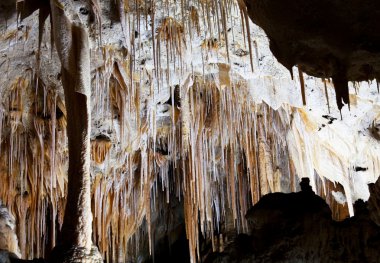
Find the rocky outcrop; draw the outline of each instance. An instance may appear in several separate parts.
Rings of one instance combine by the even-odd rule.
[[[0,250],[7,251],[14,254],[16,256],[20,258],[21,254],[16,233],[16,228],[15,221],[14,217],[10,214],[7,208],[1,205],[0,206]]]
[[[369,217],[367,208],[365,203],[361,201],[356,202],[355,207],[356,216],[337,223],[331,219],[331,211],[327,204],[311,190],[308,180],[304,179],[301,184],[302,192],[286,194],[280,193],[269,194],[265,196],[248,212],[247,217],[251,231],[250,235],[239,235],[233,243],[222,253],[211,255],[206,262],[378,262],[380,254],[378,248],[380,244],[380,229]]]
[[[14,217],[11,215],[6,207],[0,204],[0,263],[25,263],[29,262],[31,263],[35,262],[36,263],[40,263],[45,262],[41,259],[31,260],[31,261],[19,259],[21,256],[21,254],[16,233],[16,226]]]

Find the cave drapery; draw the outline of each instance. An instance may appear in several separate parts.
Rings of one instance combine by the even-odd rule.
[[[202,245],[199,236],[210,241],[213,251],[222,251],[231,238],[229,232],[248,233],[249,226],[245,217],[249,208],[268,193],[297,191],[299,178],[307,176],[314,191],[329,203],[334,219],[341,220],[354,215],[354,202],[360,199],[370,200],[370,217],[379,224],[377,209],[377,184],[373,185],[371,197],[368,184],[375,183],[380,173],[379,148],[379,98],[377,82],[359,83],[362,77],[339,79],[335,72],[319,75],[309,67],[309,57],[287,53],[294,62],[289,64],[271,33],[252,10],[260,10],[248,1],[219,0],[169,1],[84,0],[16,1],[6,0],[0,10],[0,70],[5,76],[0,81],[2,99],[0,115],[1,173],[0,200],[15,218],[19,249],[12,247],[6,249],[25,259],[55,257],[53,247],[66,249],[83,248],[98,261],[97,247],[105,261],[122,262],[142,256],[138,250],[146,250],[148,256],[156,254],[155,246],[162,231],[157,223],[166,220],[180,221],[177,217],[165,214],[163,204],[180,202],[171,208],[182,214],[191,262],[202,260]],[[336,85],[338,80],[344,81],[345,91]],[[249,15],[265,32],[249,20]],[[349,101],[350,109],[341,106]],[[368,77],[377,77],[374,70]]]

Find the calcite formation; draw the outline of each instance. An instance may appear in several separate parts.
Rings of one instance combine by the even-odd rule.
[[[1,109],[0,113],[1,129],[0,200],[15,217],[21,258],[28,259],[52,256],[51,250],[63,241],[86,248],[85,254],[76,248],[65,248],[73,255],[92,255],[94,243],[106,262],[126,262],[159,258],[185,240],[189,248],[184,253],[193,263],[201,260],[209,247],[213,251],[224,251],[239,233],[249,233],[249,225],[244,215],[267,193],[297,191],[300,177],[308,177],[313,190],[329,202],[334,220],[342,220],[355,214],[353,205],[358,199],[369,200],[369,183],[375,183],[380,173],[379,153],[379,99],[376,82],[348,84],[351,111],[342,109],[333,102],[335,95],[333,82],[308,76],[309,70],[300,66],[299,78],[292,79],[288,72],[272,55],[265,32],[249,21],[250,5],[245,6],[243,1],[218,0],[212,1],[90,1],[82,6],[83,1],[18,1],[17,10],[15,1],[6,0],[0,11],[0,70],[5,75],[0,79]],[[85,224],[78,227],[88,230],[78,236],[63,236],[65,214],[77,213],[78,203],[75,196],[65,210],[69,192],[76,189],[81,195],[86,188],[84,211],[79,211]],[[81,161],[86,170],[70,168],[70,158]],[[66,229],[79,229],[74,220]],[[74,181],[84,179],[85,184],[72,186]],[[66,23],[53,25],[58,16]],[[72,149],[84,150],[73,158]],[[69,102],[77,96],[77,109]],[[83,120],[91,125],[83,127]]]

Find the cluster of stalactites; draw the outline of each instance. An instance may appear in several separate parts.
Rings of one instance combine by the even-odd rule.
[[[241,232],[248,230],[244,217],[249,207],[258,201],[261,196],[271,192],[295,190],[297,179],[290,160],[285,140],[289,125],[282,117],[286,113],[273,110],[265,104],[258,105],[250,101],[246,83],[242,81],[231,81],[231,85],[220,87],[216,86],[215,78],[191,75],[184,85],[176,87],[174,99],[168,101],[170,116],[169,128],[158,127],[157,119],[145,115],[156,116],[155,108],[137,110],[136,101],[140,101],[137,83],[131,85],[126,73],[127,67],[116,59],[108,67],[94,72],[93,80],[97,97],[104,101],[104,106],[98,100],[93,109],[100,118],[109,111],[117,113],[114,121],[118,123],[121,146],[107,137],[97,136],[92,139],[92,159],[95,165],[106,164],[107,169],[98,174],[93,174],[92,194],[94,219],[93,224],[93,237],[108,262],[121,262],[127,259],[129,241],[146,218],[149,233],[152,214],[160,201],[156,199],[159,191],[165,191],[167,203],[171,192],[184,201],[184,212],[187,235],[193,263],[199,258],[199,233],[211,239],[215,250],[219,249],[222,237],[214,235],[223,229],[234,228]],[[11,87],[2,115],[2,156],[8,170],[0,173],[5,186],[0,193],[1,199],[17,217],[21,250],[25,257],[42,257],[46,250],[54,246],[63,217],[66,183],[65,170],[67,159],[65,128],[65,110],[60,98],[52,90],[47,90],[42,81],[33,76],[18,78]],[[150,246],[155,243],[150,235]],[[136,150],[130,145],[139,145]],[[35,223],[25,225],[26,221]]]
[[[297,179],[288,155],[285,139],[288,125],[280,113],[265,105],[254,105],[250,98],[245,81],[230,80],[229,64],[219,63],[220,76],[191,74],[178,87],[170,87],[170,99],[167,103],[170,111],[169,129],[160,124],[156,98],[157,88],[171,82],[171,65],[177,68],[175,73],[185,73],[188,68],[183,67],[184,50],[191,48],[191,39],[197,35],[204,34],[201,44],[203,55],[217,50],[223,46],[229,63],[229,30],[230,10],[240,7],[242,31],[251,51],[250,28],[244,4],[230,0],[201,0],[197,1],[182,1],[178,10],[174,12],[170,1],[117,1],[121,11],[121,22],[124,34],[129,36],[127,56],[120,56],[121,51],[108,46],[99,49],[105,65],[94,70],[93,79],[93,117],[102,121],[110,116],[118,129],[116,138],[94,137],[92,141],[92,158],[94,166],[104,165],[103,170],[92,176],[93,239],[108,262],[122,262],[128,257],[128,242],[146,218],[148,228],[150,251],[152,251],[151,214],[158,205],[156,198],[158,191],[165,191],[169,202],[169,192],[174,190],[177,197],[183,199],[186,227],[192,262],[196,262],[199,257],[199,233],[211,239],[215,250],[219,247],[220,237],[214,236],[225,224],[232,222],[237,231],[247,231],[247,226],[244,217],[249,207],[258,201],[262,195],[286,189],[294,190]],[[17,217],[21,249],[24,257],[44,257],[46,243],[49,249],[55,245],[57,233],[62,223],[66,188],[66,168],[67,160],[64,107],[59,97],[42,83],[40,79],[33,76],[18,79],[12,88],[6,108],[1,112],[2,154],[8,170],[0,174],[5,186],[0,192],[0,197]],[[134,36],[147,28],[149,22],[141,22],[143,16],[151,18],[154,72],[138,69],[133,59],[137,54],[140,43]],[[157,26],[155,18],[158,14],[162,18]],[[132,11],[133,15],[126,19],[126,11]],[[232,220],[227,216],[226,211],[232,211]],[[31,98],[29,104],[23,102],[23,98]],[[174,176],[169,176],[169,170],[174,172]],[[216,77],[222,85],[216,85]],[[25,230],[26,221],[31,222]],[[166,71],[160,69],[166,65]],[[24,123],[26,119],[33,123]]]
[[[244,82],[237,82],[228,87],[220,88],[215,83],[200,76],[191,76],[187,86],[178,87],[180,104],[171,104],[177,113],[171,116],[175,129],[158,129],[152,118],[140,118],[138,129],[140,145],[147,145],[131,152],[128,140],[123,147],[124,155],[118,155],[119,160],[107,158],[114,150],[108,137],[96,137],[92,142],[92,158],[96,165],[107,162],[110,169],[103,174],[94,174],[92,189],[94,221],[94,240],[109,262],[125,261],[128,254],[128,242],[146,218],[149,229],[151,213],[160,205],[155,201],[159,191],[165,191],[168,203],[170,190],[183,200],[187,235],[193,262],[199,257],[198,237],[199,233],[212,240],[215,251],[220,247],[221,237],[214,234],[231,226],[222,225],[233,222],[233,227],[242,232],[247,231],[244,216],[250,206],[258,201],[261,196],[270,192],[295,190],[296,176],[288,155],[286,144],[284,140],[289,125],[281,118],[282,114],[265,105],[254,105],[247,97],[247,88]],[[43,256],[47,244],[52,248],[62,221],[66,183],[65,166],[67,161],[66,144],[64,130],[65,124],[64,109],[59,97],[52,92],[47,92],[40,80],[37,89],[35,78],[20,78],[14,84],[10,92],[6,110],[2,111],[2,155],[9,170],[1,173],[6,191],[1,191],[1,198],[18,218],[20,245],[25,257]],[[128,98],[128,94],[135,94],[128,85],[121,87],[123,67],[117,68],[112,62],[113,72],[108,76],[119,84],[115,87],[104,88],[109,94],[103,94],[102,99],[109,103],[108,108],[118,112],[118,116],[136,116],[135,106],[118,107],[117,96]],[[22,121],[28,113],[33,123],[29,128]],[[131,126],[135,119],[127,118],[124,129]],[[94,75],[94,82],[112,83],[97,79]],[[146,142],[142,141],[147,137],[151,138]],[[27,221],[35,224],[22,224]],[[150,237],[151,247],[154,240]],[[225,211],[232,211],[230,216]],[[31,103],[24,102],[29,98]],[[55,168],[52,173],[50,166]],[[119,117],[116,121],[122,122]]]
[[[153,85],[159,88],[167,85],[184,73],[194,70],[194,64],[188,56],[189,52],[193,52],[193,44],[201,41],[202,50],[202,54],[203,66],[207,66],[207,54],[223,48],[223,59],[231,64],[231,48],[235,43],[235,36],[242,37],[244,47],[249,50],[251,68],[253,72],[253,60],[250,24],[246,8],[242,0],[204,0],[180,1],[162,0],[140,1],[118,0],[117,4],[122,33],[123,45],[128,51],[128,56],[131,62],[130,67],[131,76],[140,70],[140,55],[144,57],[144,47],[147,43],[144,34],[148,38],[150,54],[146,57],[153,60],[153,67],[151,72]],[[99,31],[97,35],[102,35]],[[142,63],[146,62],[144,58]]]
[[[27,74],[17,78],[10,88],[3,106],[0,117],[1,127],[1,152],[3,168],[0,174],[2,185],[0,192],[0,198],[16,217],[18,224],[17,232],[23,257],[41,257],[55,245],[56,231],[62,223],[66,186],[66,173],[64,167],[67,158],[66,153],[65,131],[66,121],[61,100],[52,90],[48,90],[42,81],[35,77]]]
[[[156,197],[159,191],[166,191],[166,202],[169,202],[169,193],[174,191],[177,197],[184,200],[184,209],[187,235],[193,262],[197,260],[198,239],[199,233],[212,240],[215,250],[220,241],[214,233],[221,230],[225,222],[234,222],[232,227],[241,232],[248,231],[244,217],[248,208],[259,200],[260,196],[268,193],[282,190],[281,181],[289,185],[296,184],[295,172],[291,169],[284,140],[288,125],[281,120],[280,115],[265,105],[256,105],[248,99],[247,85],[244,81],[234,82],[229,86],[218,87],[212,77],[190,75],[184,85],[177,86],[168,102],[170,120],[167,128],[160,126],[155,106],[151,109],[143,108],[140,112],[136,112],[136,107],[128,107],[129,103],[120,108],[116,98],[121,95],[126,102],[131,101],[127,94],[136,94],[137,85],[127,85],[100,89],[110,94],[103,94],[102,98],[112,104],[112,108],[118,112],[117,116],[138,116],[139,122],[132,118],[126,118],[124,125],[119,117],[120,128],[135,127],[137,134],[133,138],[140,141],[138,150],[131,151],[132,141],[127,141],[118,155],[119,160],[104,159],[110,169],[105,174],[95,176],[93,188],[94,224],[94,239],[108,261],[113,262],[126,260],[128,242],[146,217],[149,236],[150,232],[151,213],[157,208]],[[104,145],[108,144],[108,140],[95,139],[93,143],[93,159],[99,163],[98,155],[104,156]],[[121,73],[124,69],[120,67],[108,77],[118,79],[114,75],[119,73],[119,85],[125,72]],[[232,221],[224,212],[232,211]],[[116,149],[108,149],[106,153],[111,154]],[[150,235],[150,250],[153,242]],[[121,163],[120,167],[113,165]],[[128,91],[117,95],[121,91]]]

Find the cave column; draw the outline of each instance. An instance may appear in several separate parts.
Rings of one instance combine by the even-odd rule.
[[[74,2],[66,0],[50,0],[52,15],[54,39],[61,63],[61,76],[65,97],[65,102],[67,113],[67,129],[69,157],[67,201],[61,235],[60,245],[53,250],[53,262],[103,262],[96,247],[93,247],[92,240],[91,184],[90,179],[90,142],[91,110],[90,106],[91,98],[91,81],[90,58],[89,38],[87,29],[88,25],[78,13],[77,7],[82,5],[81,10],[89,10],[89,1],[76,1],[73,9]]]

